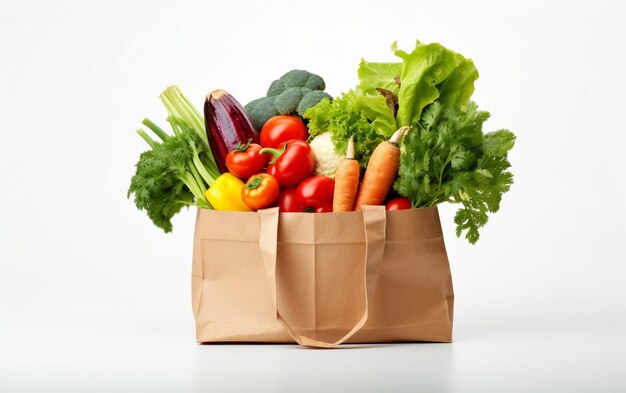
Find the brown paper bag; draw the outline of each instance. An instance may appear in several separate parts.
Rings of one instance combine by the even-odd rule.
[[[313,214],[305,213],[279,213],[276,208],[263,210],[255,213],[218,211],[199,209],[196,223],[193,260],[192,297],[198,342],[296,342],[308,346],[331,347],[344,342],[356,343],[414,341],[450,342],[452,330],[453,293],[450,272],[437,207],[386,212],[383,206],[365,206],[362,212]]]

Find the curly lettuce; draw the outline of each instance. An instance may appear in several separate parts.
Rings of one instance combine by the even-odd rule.
[[[401,145],[401,160],[397,179],[394,186],[397,192],[410,200],[414,207],[429,207],[445,202],[462,204],[455,217],[457,237],[463,234],[472,245],[480,238],[479,230],[488,222],[488,214],[499,211],[502,195],[508,191],[513,181],[507,154],[515,143],[515,135],[506,129],[483,134],[483,125],[490,113],[482,111],[470,100],[479,74],[472,61],[436,43],[426,44],[417,41],[412,52],[402,51],[395,42],[391,48],[401,62],[379,63],[362,60],[358,69],[359,84],[355,89],[343,94],[333,102],[324,100],[304,114],[312,136],[325,131],[331,131],[333,144],[338,152],[344,153],[350,135],[355,137],[356,156],[362,168],[366,168],[370,156],[379,143],[389,138],[398,127],[407,126],[412,127]]]
[[[364,97],[359,93],[352,90],[336,98],[332,101],[325,99],[305,112],[304,117],[308,122],[309,133],[312,138],[328,130],[331,134],[331,139],[337,152],[342,155],[346,153],[347,143],[350,137],[354,135],[355,151],[355,157],[364,169],[373,151],[379,143],[387,138],[386,134],[381,134],[380,130],[385,130],[384,121],[373,122],[362,112],[363,105],[371,104],[371,102],[358,102]],[[365,111],[372,114],[376,112],[380,105],[375,105]]]
[[[469,99],[474,89],[474,82],[478,77],[478,72],[471,61],[439,44],[424,44],[417,41],[414,50],[409,53],[398,49],[396,42],[392,46],[392,51],[403,61],[388,63],[361,61],[358,68],[359,83],[357,88],[345,93],[334,102],[326,100],[305,112],[304,117],[309,120],[309,128],[312,135],[327,131],[331,132],[333,142],[337,151],[343,154],[350,136],[354,136],[357,152],[357,158],[362,168],[366,167],[371,153],[378,143],[389,138],[398,127],[408,125],[414,125],[419,121],[423,108],[437,100],[447,107],[459,108]]]

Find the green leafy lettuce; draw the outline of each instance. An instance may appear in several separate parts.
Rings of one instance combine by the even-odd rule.
[[[414,51],[408,53],[397,48],[396,44],[392,44],[392,51],[403,61],[388,63],[361,61],[358,70],[359,83],[356,89],[352,90],[338,98],[338,102],[322,102],[305,112],[304,117],[309,120],[309,127],[312,136],[324,131],[331,131],[336,150],[343,154],[349,138],[354,134],[357,152],[357,159],[362,167],[366,167],[372,150],[379,143],[389,138],[398,127],[413,124],[417,122],[424,107],[438,99],[447,106],[458,108],[468,100],[474,89],[474,81],[479,77],[476,69],[471,61],[439,44],[423,44],[417,40]],[[359,147],[366,149],[359,151]]]
[[[399,106],[397,116],[397,122],[399,126],[412,125],[419,121],[421,113],[424,107],[438,99],[443,103],[452,107],[457,107],[465,103],[470,97],[474,90],[474,82],[478,77],[478,73],[472,62],[461,55],[448,49],[437,43],[425,44],[417,41],[414,50],[410,53],[398,49],[396,42],[391,46],[394,53],[403,60],[402,69],[400,76],[401,83],[398,95]]]
[[[380,93],[375,89],[380,88],[385,89],[390,91],[397,95],[399,90],[399,80],[402,69],[402,63],[386,63],[368,62],[362,59],[358,69],[358,75],[360,83],[358,87],[362,93],[372,95],[377,95]]]
[[[514,144],[515,136],[506,130],[483,134],[482,125],[489,117],[489,113],[480,111],[470,99],[479,74],[472,61],[436,43],[426,44],[417,41],[412,52],[402,51],[393,43],[392,50],[401,61],[385,63],[361,61],[358,70],[359,84],[355,89],[343,94],[332,102],[325,100],[304,113],[312,136],[330,130],[336,150],[344,154],[349,137],[354,135],[357,161],[366,169],[370,155],[379,143],[389,138],[398,127],[405,126],[412,127],[401,145],[402,152],[398,178],[394,187],[400,194],[409,198],[415,207],[428,207],[444,202],[462,203],[455,217],[458,237],[463,233],[471,244],[479,239],[479,229],[487,223],[487,213],[498,211],[503,193],[509,189],[513,181],[507,154]]]
[[[495,213],[499,210],[502,194],[508,191],[513,181],[513,176],[509,170],[508,152],[514,145],[515,135],[506,129],[484,134],[482,130],[483,124],[489,117],[489,112],[479,111],[474,102],[468,102],[463,109],[447,106],[437,101],[427,107],[412,131],[406,135],[403,141],[399,173],[394,188],[402,195],[410,199],[414,207],[428,207],[444,202],[462,203],[462,207],[457,212],[455,218],[457,237],[465,231],[465,238],[473,245],[479,238],[479,231],[488,221],[487,212]]]
[[[313,137],[326,131],[331,132],[331,139],[338,153],[345,154],[349,138],[354,134],[355,152],[355,157],[364,169],[370,156],[379,143],[388,136],[378,133],[386,130],[382,119],[375,123],[369,120],[365,113],[360,110],[365,103],[358,100],[367,99],[355,91],[349,91],[336,98],[332,102],[327,99],[323,100],[315,106],[307,110],[304,117],[309,119],[308,126],[310,135]],[[373,114],[381,108],[381,104],[372,104],[365,112]],[[387,121],[396,121],[389,115]],[[384,102],[382,95],[380,99]]]

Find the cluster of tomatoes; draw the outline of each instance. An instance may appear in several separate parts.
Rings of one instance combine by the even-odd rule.
[[[316,160],[314,152],[306,141],[308,137],[308,130],[299,118],[291,116],[277,116],[270,119],[263,127],[260,134],[260,145],[255,143],[247,143],[230,152],[226,158],[226,165],[230,173],[242,179],[248,179],[241,192],[242,201],[251,211],[278,205],[280,212],[332,212],[332,207],[334,188],[334,180],[326,176],[313,176]]]
[[[275,116],[268,120],[261,130],[259,144],[249,142],[230,152],[226,158],[226,165],[230,173],[240,179],[247,180],[241,189],[241,201],[250,211],[277,206],[281,212],[309,212],[324,213],[333,211],[334,179],[327,176],[313,175],[316,162],[315,153],[306,141],[309,135],[306,126],[299,118],[291,116]],[[402,210],[411,208],[411,203],[406,197],[390,199],[386,204],[386,210]]]

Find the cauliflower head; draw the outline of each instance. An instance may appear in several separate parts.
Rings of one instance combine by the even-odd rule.
[[[314,175],[325,175],[334,178],[337,167],[344,157],[338,154],[331,139],[331,132],[323,132],[310,141],[310,147],[314,150],[316,158],[316,163],[314,171]]]

